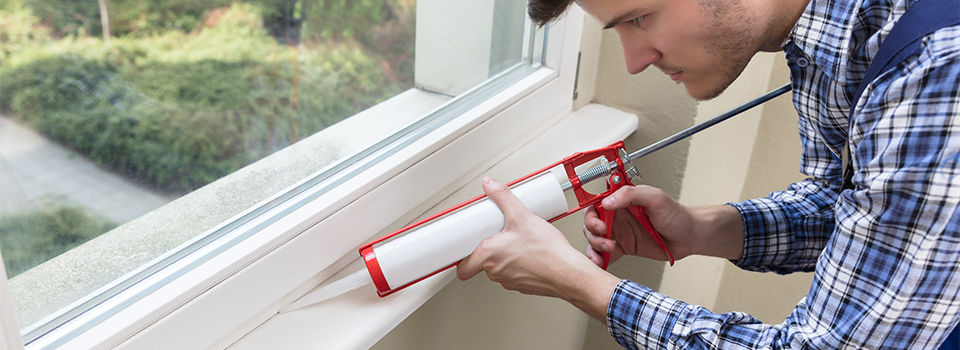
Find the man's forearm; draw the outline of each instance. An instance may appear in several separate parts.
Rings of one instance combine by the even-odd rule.
[[[563,298],[575,306],[591,316],[601,321],[606,320],[607,307],[612,294],[620,280],[620,279],[605,271],[591,264],[578,273],[573,274],[563,281],[567,285],[564,290]]]
[[[695,208],[691,209],[697,222],[695,226],[697,230],[696,235],[697,239],[692,244],[692,250],[694,254],[718,257],[734,260],[738,260],[742,254],[744,243],[744,229],[741,216],[737,209],[729,205]]]

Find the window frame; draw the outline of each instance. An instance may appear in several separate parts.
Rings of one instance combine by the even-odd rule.
[[[339,184],[300,207],[283,213],[283,219],[268,223],[248,222],[241,227],[258,226],[255,233],[175,278],[161,270],[148,278],[154,280],[171,279],[155,291],[133,286],[122,293],[143,296],[126,305],[117,305],[124,298],[111,298],[94,309],[122,307],[121,311],[106,317],[96,312],[83,313],[71,322],[77,324],[102,316],[94,327],[82,328],[61,327],[33,341],[27,348],[65,347],[78,348],[169,346],[173,343],[186,342],[193,348],[229,344],[273,315],[276,311],[328,277],[347,261],[343,257],[353,257],[358,246],[372,239],[399,222],[408,221],[462,185],[461,179],[481,171],[504,157],[571,111],[583,14],[574,6],[565,16],[551,25],[545,40],[544,65],[483,102],[348,179],[334,179]],[[193,259],[182,259],[171,265],[171,269],[195,263]],[[207,245],[195,254],[212,254],[218,245]],[[335,231],[349,226],[359,234],[346,236]],[[238,234],[227,234],[217,240],[238,239]],[[329,254],[318,255],[318,247]],[[8,334],[10,325],[2,324]],[[1,288],[7,290],[5,279]]]
[[[16,319],[12,301],[7,284],[8,279],[3,260],[0,258],[0,349],[7,349],[11,350],[23,348],[23,343],[20,332],[19,324]]]

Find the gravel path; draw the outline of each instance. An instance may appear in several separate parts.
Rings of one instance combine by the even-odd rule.
[[[46,200],[61,201],[65,199],[71,203],[78,204],[119,224],[132,220],[174,199],[158,194],[99,167],[88,159],[46,138],[29,128],[9,118],[0,116],[0,216],[28,209]]]

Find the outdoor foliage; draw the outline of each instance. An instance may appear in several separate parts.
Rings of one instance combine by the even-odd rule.
[[[250,0],[246,1],[226,0],[109,0],[112,34],[120,36],[128,35],[147,36],[174,30],[189,32],[201,27],[210,12],[238,3],[246,4],[257,8],[268,31],[282,41],[282,37],[286,29],[307,32],[303,37],[311,40],[355,38],[362,40],[371,36],[370,30],[395,21],[405,14],[412,14],[412,9],[398,9],[397,6],[411,6],[413,1],[381,0]],[[19,6],[27,9],[37,16],[44,19],[43,24],[51,28],[56,35],[63,36],[79,33],[96,37],[101,35],[100,13],[97,0],[11,0]],[[285,28],[295,24],[298,28]],[[300,23],[304,23],[304,28],[299,28]]]
[[[199,25],[208,11],[232,4],[232,0],[206,0],[202,1],[184,0],[109,0],[112,33],[116,35],[135,34],[150,35],[172,30],[191,31]],[[37,16],[43,19],[43,24],[51,29],[56,35],[61,36],[80,34],[99,37],[102,32],[98,0],[14,0],[20,2],[20,6],[29,10]]]
[[[404,83],[412,79],[412,69],[390,69],[385,57],[408,57],[411,51],[381,55],[357,40],[329,40],[298,46],[280,45],[264,27],[263,4],[238,3],[212,9],[186,1],[111,1],[111,11],[119,14],[124,6],[132,4],[153,9],[142,24],[126,26],[146,34],[115,37],[109,45],[90,35],[70,35],[57,39],[50,39],[69,32],[72,27],[58,24],[57,15],[34,17],[27,11],[0,12],[0,85],[0,107],[22,119],[41,132],[109,168],[135,177],[162,190],[187,191],[197,188],[338,121],[398,92]],[[197,14],[182,25],[174,23],[159,29],[166,20],[149,20],[150,16],[166,16],[163,12]],[[382,0],[360,1],[384,7]],[[35,11],[54,11],[34,4]],[[354,8],[345,1],[338,8]],[[412,48],[412,31],[406,43]],[[198,2],[210,7],[218,2]],[[172,7],[156,10],[161,3]],[[49,31],[43,22],[51,22]]]
[[[156,189],[183,193],[204,185],[356,113],[413,85],[414,0],[206,0],[108,0],[111,41],[103,42],[98,0],[8,0],[0,2],[0,111],[108,169],[124,174]],[[80,207],[52,199],[39,204],[43,208],[0,217],[0,246],[9,278],[109,230],[117,225]]]
[[[108,220],[91,214],[81,207],[70,205],[52,203],[42,209],[32,210],[0,218],[0,246],[8,279],[89,240],[117,226]]]

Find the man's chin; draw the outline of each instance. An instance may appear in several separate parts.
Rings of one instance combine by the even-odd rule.
[[[725,91],[730,84],[730,83],[720,85],[712,84],[695,84],[683,83],[688,94],[689,95],[696,100],[701,101],[706,101],[715,98]]]

